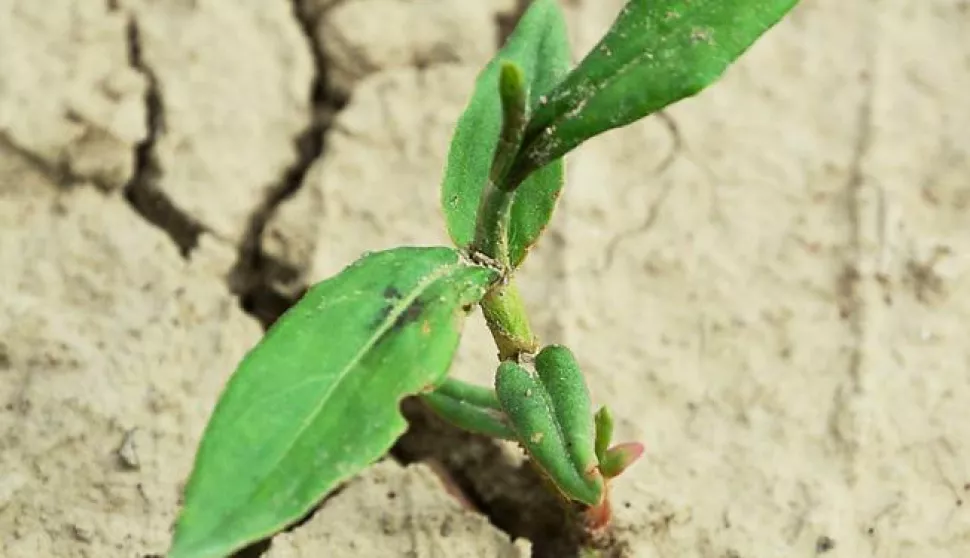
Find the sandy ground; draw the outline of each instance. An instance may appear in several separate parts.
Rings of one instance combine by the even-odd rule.
[[[554,225],[521,272],[523,290],[543,341],[568,343],[586,365],[594,398],[613,407],[620,437],[644,441],[647,456],[615,486],[617,555],[641,557],[970,557],[970,100],[970,3],[954,0],[806,0],[712,89],[655,117],[591,142],[571,159],[568,185]],[[337,271],[364,250],[446,242],[436,196],[448,140],[477,70],[492,52],[512,2],[451,0],[46,0],[0,0],[0,334],[0,557],[153,557],[164,553],[193,451],[220,387],[262,328],[302,287]],[[276,558],[332,556],[563,556],[529,492],[532,482],[515,451],[473,438],[454,444],[418,419],[391,457],[351,482],[304,524],[249,553]],[[578,56],[592,45],[620,7],[620,0],[565,3]],[[470,325],[454,373],[487,383],[495,356],[478,321]],[[462,486],[477,512],[448,492]]]

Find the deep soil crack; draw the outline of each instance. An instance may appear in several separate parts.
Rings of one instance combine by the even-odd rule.
[[[145,219],[165,232],[178,247],[183,257],[187,257],[198,245],[200,236],[206,229],[198,222],[180,210],[158,186],[162,171],[154,148],[158,137],[163,132],[165,123],[161,89],[157,78],[143,57],[140,31],[135,15],[130,15],[127,32],[129,64],[145,77],[148,86],[145,95],[147,126],[147,137],[135,147],[135,169],[132,178],[124,187],[125,198],[135,211]]]
[[[267,225],[280,206],[299,191],[312,165],[322,156],[325,136],[334,115],[346,103],[346,99],[332,92],[329,86],[326,61],[314,33],[318,20],[326,15],[326,11],[313,10],[308,1],[292,0],[294,17],[305,37],[313,59],[315,73],[310,92],[312,112],[308,124],[294,141],[297,157],[269,193],[261,206],[251,216],[230,280],[231,289],[239,296],[244,310],[256,318],[267,328],[305,292],[305,285],[295,289],[297,294],[279,292],[273,285],[300,283],[303,271],[267,255],[262,249],[262,243]]]

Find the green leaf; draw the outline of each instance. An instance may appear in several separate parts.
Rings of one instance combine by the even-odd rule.
[[[575,356],[567,347],[559,345],[550,345],[543,348],[536,357],[535,366],[540,380],[549,394],[569,454],[575,464],[580,470],[589,471],[595,468],[598,462],[595,450],[595,429],[589,392],[583,375]]]
[[[516,440],[515,434],[501,408],[493,390],[463,382],[449,377],[435,391],[422,395],[421,399],[440,416],[454,425],[471,432],[508,440]]]
[[[261,342],[245,357],[223,392],[203,436],[189,482],[169,558],[223,557],[247,544],[273,534],[305,514],[334,487],[383,455],[407,427],[397,407],[401,398],[433,387],[443,380],[453,356],[468,305],[478,302],[497,273],[464,261],[457,251],[446,248],[401,248],[365,256],[334,277],[316,285],[274,325]]]
[[[431,393],[444,395],[451,398],[463,401],[478,407],[495,410],[501,410],[501,406],[493,389],[468,383],[454,378],[447,378]]]
[[[452,141],[442,186],[441,199],[449,233],[456,246],[467,247],[475,239],[476,217],[498,144],[503,120],[499,89],[499,74],[503,61],[514,61],[524,72],[532,102],[552,88],[567,73],[570,62],[570,53],[563,16],[557,0],[535,0],[523,16],[504,47],[479,75],[470,101],[458,123]],[[518,266],[525,257],[528,250],[537,240],[550,219],[563,184],[563,165],[557,161],[529,177],[516,191],[512,206],[509,230],[509,246],[512,264]]]
[[[586,140],[608,130],[629,124],[684,98],[697,93],[720,77],[724,70],[796,4],[796,0],[630,0],[606,35],[567,77],[541,99],[528,126],[522,150],[512,172],[513,176],[523,176],[559,158]]]
[[[642,444],[635,442],[629,442],[614,446],[607,451],[600,465],[600,469],[604,477],[611,479],[617,477],[642,456],[644,449]]]
[[[570,447],[571,433],[565,431],[560,418],[566,409],[560,408],[563,402],[555,400],[545,384],[516,362],[506,361],[501,364],[496,375],[496,394],[516,434],[517,439],[530,456],[533,462],[566,497],[593,506],[601,502],[606,491],[603,478],[595,467],[590,470],[583,464],[575,461]]]
[[[607,451],[612,440],[614,425],[612,415],[608,407],[604,406],[599,409],[594,418],[595,426],[595,452],[598,460],[601,464],[606,456]]]

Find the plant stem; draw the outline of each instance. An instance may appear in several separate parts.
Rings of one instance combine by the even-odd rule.
[[[538,348],[538,342],[530,326],[520,294],[515,284],[510,281],[506,283],[500,283],[485,296],[481,303],[483,313],[499,352],[499,359],[503,361],[516,359],[522,353],[534,354]]]
[[[514,193],[503,191],[496,187],[490,178],[486,185],[483,193],[476,226],[476,236],[472,248],[497,261],[505,273],[511,268],[508,240],[508,231],[511,219],[511,209]]]
[[[528,117],[528,92],[523,70],[512,61],[503,61],[499,76],[499,90],[503,119],[501,131],[487,181],[484,187],[476,222],[476,233],[471,249],[497,261],[504,279],[486,295],[481,304],[486,321],[498,348],[500,360],[516,359],[521,353],[535,353],[538,344],[529,324],[519,292],[511,280],[512,265],[508,243],[512,204],[518,183],[509,183],[506,179],[510,167],[517,156]]]

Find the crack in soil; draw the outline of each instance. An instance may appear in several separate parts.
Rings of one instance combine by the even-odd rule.
[[[320,45],[314,34],[315,25],[327,12],[314,12],[305,0],[292,0],[294,17],[305,37],[313,59],[315,74],[311,87],[311,115],[309,123],[294,141],[297,158],[271,190],[261,206],[251,216],[244,238],[240,245],[238,258],[230,277],[230,288],[239,296],[244,310],[257,319],[267,328],[305,292],[307,286],[301,280],[302,270],[270,256],[262,251],[262,243],[267,225],[283,203],[292,197],[303,187],[306,176],[312,166],[323,154],[325,135],[331,124],[333,115],[345,105],[346,99],[332,92],[329,87],[327,64]],[[299,284],[296,294],[279,292],[273,284]]]
[[[881,288],[870,263],[866,225],[868,209],[864,164],[872,146],[874,97],[875,87],[871,52],[867,52],[866,70],[863,76],[863,95],[858,104],[855,137],[849,162],[848,177],[845,185],[847,217],[851,230],[848,241],[849,255],[836,281],[840,316],[848,322],[850,349],[847,377],[833,395],[833,405],[828,418],[828,430],[842,456],[845,477],[853,484],[860,473],[856,470],[859,450],[858,399],[862,392],[863,377],[869,364],[868,338],[873,335],[874,312],[878,311],[880,297],[877,290]]]
[[[129,64],[145,77],[148,85],[145,97],[148,136],[135,147],[135,172],[124,188],[124,197],[134,210],[146,220],[166,233],[178,247],[182,256],[186,259],[198,245],[200,236],[207,230],[202,224],[180,210],[158,186],[162,171],[154,148],[158,137],[164,131],[165,119],[160,85],[156,76],[144,59],[137,18],[130,14],[127,29]]]
[[[625,241],[647,232],[654,226],[660,214],[661,209],[669,197],[677,182],[667,182],[659,193],[651,202],[648,207],[643,221],[637,226],[620,232],[611,239],[604,250],[604,257],[603,262],[598,271],[603,274],[613,266],[618,248]],[[650,174],[654,178],[659,178],[670,168],[680,155],[684,147],[683,139],[676,121],[668,112],[661,110],[654,114],[665,127],[672,140],[671,148],[664,158]]]

